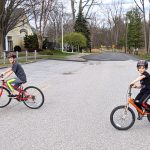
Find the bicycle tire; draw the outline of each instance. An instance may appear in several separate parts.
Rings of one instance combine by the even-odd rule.
[[[150,115],[148,113],[147,118],[150,123]]]
[[[118,106],[113,109],[110,115],[110,121],[114,128],[118,129],[119,130],[127,130],[132,127],[135,122],[135,114],[133,110],[129,107],[128,108],[127,112],[125,109],[126,106],[124,105],[120,105],[122,106]],[[126,120],[125,119],[127,118],[124,118],[128,116],[126,115],[130,115],[131,119],[131,120],[128,125],[124,126],[124,127],[118,123],[116,123],[114,118],[116,117],[114,117],[116,112],[119,112],[120,109],[123,113],[123,114],[119,114],[120,116],[119,120],[118,121],[121,119],[122,124],[124,120],[125,122]],[[127,114],[124,113],[129,113]]]
[[[6,88],[2,86],[0,86],[0,90],[2,90],[2,92],[0,98],[0,108],[6,107],[11,101],[11,100],[12,99],[7,96],[11,94],[9,90]]]
[[[34,86],[29,86],[25,88],[24,91],[25,93],[29,93],[27,94],[29,95],[23,94],[23,97],[27,96],[31,96],[32,97],[27,100],[25,100],[23,101],[26,106],[32,109],[37,109],[41,107],[44,103],[44,95],[42,91],[38,88]],[[37,93],[33,93],[36,91],[39,96],[37,97],[41,96],[40,102],[41,103],[37,104],[37,98],[36,100],[37,96],[32,94],[36,94]],[[29,91],[31,90],[36,90],[34,92]]]

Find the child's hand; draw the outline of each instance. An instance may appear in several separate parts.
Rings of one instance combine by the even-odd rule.
[[[5,79],[4,77],[0,77],[0,79],[1,81]]]
[[[136,85],[131,83],[130,86],[130,88],[137,88],[137,86]]]
[[[137,86],[135,84],[131,87],[133,88],[137,88]]]
[[[131,89],[134,85],[132,82],[130,85],[130,87]]]
[[[4,74],[5,73],[1,73],[0,76],[0,78],[3,78]]]

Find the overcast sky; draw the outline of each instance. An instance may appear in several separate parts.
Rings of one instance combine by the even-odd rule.
[[[124,9],[128,11],[129,10],[134,7],[135,7],[135,3],[134,0],[122,0],[123,3],[123,5]],[[70,0],[60,0],[64,2],[63,3],[67,11],[67,12],[71,12],[71,7]],[[117,2],[118,0],[102,0],[103,2],[103,4],[107,5],[111,5],[114,1]],[[149,4],[148,0],[145,0],[145,6],[148,11],[149,5]],[[100,8],[96,8],[96,5],[94,9],[92,12],[97,9],[98,9]],[[140,6],[140,0],[137,0],[137,1],[139,4]],[[75,0],[78,1],[79,3],[79,0]],[[121,0],[119,0],[120,2]]]

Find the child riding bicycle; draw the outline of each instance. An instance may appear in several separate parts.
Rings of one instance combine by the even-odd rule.
[[[130,83],[130,86],[134,88],[139,88],[141,89],[137,96],[136,96],[134,101],[137,106],[141,109],[142,109],[142,107],[146,109],[144,110],[150,111],[150,105],[149,105],[146,103],[150,97],[150,74],[146,71],[148,68],[148,62],[144,60],[139,60],[137,63],[137,68],[140,74],[140,76],[135,79],[135,80]],[[141,119],[140,114],[138,117],[139,121]],[[137,82],[141,82],[140,83],[138,86]]]
[[[7,84],[11,92],[11,94],[7,96],[14,98],[17,96],[17,93],[15,93],[15,89],[16,89],[23,83],[27,82],[26,74],[25,74],[24,70],[21,65],[16,62],[16,56],[13,52],[9,52],[11,53],[8,53],[7,57],[9,61],[12,66],[12,67],[9,68],[4,72],[0,74],[3,75],[3,79],[5,79],[9,77],[12,73],[16,73],[14,74],[18,77],[14,78],[12,78],[8,80],[7,79]],[[14,89],[13,87],[12,85],[14,85]]]

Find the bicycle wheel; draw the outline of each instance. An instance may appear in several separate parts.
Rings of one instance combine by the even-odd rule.
[[[41,107],[43,105],[44,101],[44,95],[40,89],[36,87],[32,86],[28,86],[30,87],[26,87],[24,90],[24,92],[23,97],[28,99],[23,101],[26,106],[32,109],[37,109]]]
[[[119,106],[113,109],[110,115],[110,121],[111,123],[116,129],[121,130],[127,130],[132,127],[135,121],[135,114],[131,108],[129,106],[127,110],[126,107],[127,106],[122,105],[120,106]]]
[[[6,88],[2,86],[0,86],[0,108],[2,108],[6,106],[11,102],[11,98],[8,97],[9,94],[10,96],[10,91]]]
[[[150,115],[148,113],[147,118],[150,123]]]

